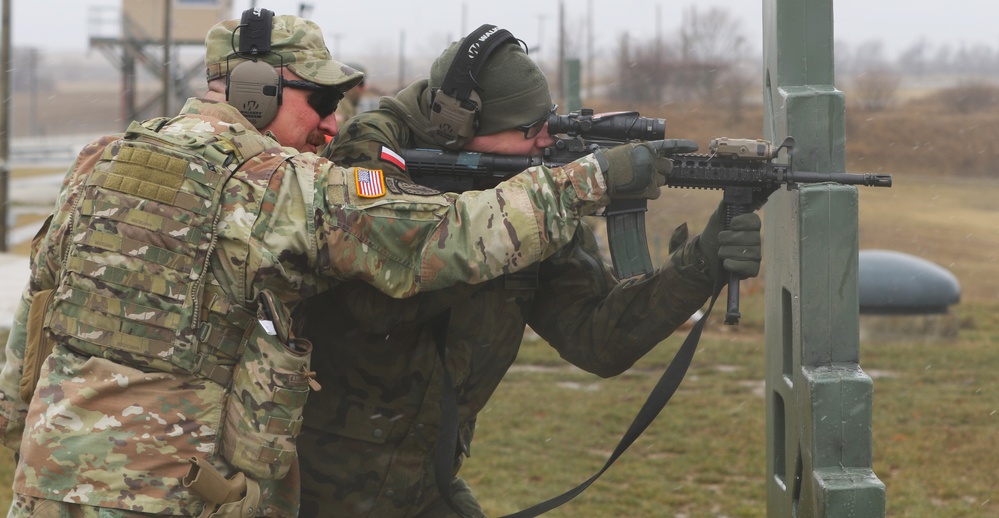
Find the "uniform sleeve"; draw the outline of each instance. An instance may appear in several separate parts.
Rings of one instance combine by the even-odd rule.
[[[70,211],[76,199],[75,195],[84,179],[78,172],[90,170],[105,146],[116,137],[110,136],[93,143],[85,148],[65,179],[55,206],[56,210],[43,226],[33,241],[29,258],[30,276],[28,285],[20,297],[6,345],[0,354],[0,438],[5,446],[16,451],[19,447],[28,405],[20,399],[19,386],[22,375],[27,333],[26,327],[30,306],[39,291],[55,288],[61,266],[70,225]]]
[[[711,294],[712,282],[704,262],[692,240],[688,240],[684,225],[674,233],[673,241],[678,244],[666,264],[653,273],[619,282],[601,258],[592,234],[588,229],[578,230],[576,241],[551,259],[542,263],[539,277],[541,281],[528,321],[532,328],[559,352],[564,359],[583,369],[604,377],[615,376],[631,367],[637,360],[670,335],[707,301]]]
[[[363,113],[351,119],[347,127],[336,136],[331,144],[324,151],[322,155],[338,165],[349,168],[354,167],[382,170],[385,176],[409,180],[409,177],[402,166],[402,161],[390,154],[405,147],[404,142],[410,141],[410,130],[394,117],[388,116],[381,109]],[[388,151],[382,151],[386,147]]]
[[[322,219],[316,229],[320,255],[318,265],[321,273],[343,280],[362,279],[390,296],[403,297],[460,283],[476,284],[523,268],[548,257],[570,241],[583,215],[591,214],[608,202],[603,176],[595,159],[589,155],[560,168],[534,167],[489,190],[446,195],[417,185],[389,179],[376,182],[371,195],[370,175],[360,168],[329,167],[320,177],[327,176],[326,195],[317,211]]]
[[[25,328],[32,297],[26,290],[19,301],[5,348],[0,355],[2,366],[0,370],[0,439],[5,447],[18,451],[25,418],[27,411],[27,404],[20,400],[19,393],[19,383],[23,367],[24,346],[26,341]]]
[[[24,369],[24,358],[27,341],[27,324],[31,305],[39,291],[56,287],[54,280],[44,272],[45,268],[37,265],[44,264],[46,256],[52,253],[53,247],[47,245],[43,240],[42,245],[32,250],[31,275],[28,285],[20,297],[11,326],[6,345],[0,357],[2,364],[0,371],[0,435],[3,445],[15,451],[19,450],[20,440],[29,404],[20,398],[20,382]]]

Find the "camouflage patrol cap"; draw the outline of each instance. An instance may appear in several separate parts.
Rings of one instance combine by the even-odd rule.
[[[258,58],[275,67],[284,65],[301,78],[323,85],[334,86],[345,92],[355,86],[364,78],[363,73],[337,61],[333,60],[325,44],[321,29],[312,21],[290,15],[274,15],[271,36],[271,52],[262,55]],[[208,81],[226,76],[232,67],[249,59],[237,55],[234,49],[239,49],[240,20],[227,20],[217,24],[210,29],[206,37],[206,72]]]
[[[504,44],[494,49],[476,76],[477,90],[483,103],[479,118],[478,135],[489,135],[536,122],[549,113],[552,107],[552,101],[547,80],[541,69],[518,44]],[[431,67],[429,86],[435,89],[441,86],[464,38],[455,42],[436,59]]]

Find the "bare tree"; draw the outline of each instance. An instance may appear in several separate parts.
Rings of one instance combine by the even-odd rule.
[[[625,102],[646,103],[652,103],[661,102],[665,86],[670,82],[669,69],[663,56],[665,51],[658,43],[639,45],[633,45],[631,39],[626,33],[621,36],[618,50],[616,82],[611,90],[612,98]]]
[[[743,59],[747,50],[747,44],[740,22],[723,9],[714,6],[702,14],[695,6],[691,6],[683,12],[681,21],[679,53],[682,60],[704,63],[729,63]]]
[[[645,42],[635,41],[623,36],[619,49],[617,66],[619,86],[615,93],[624,100],[661,102],[666,97],[675,101],[701,100],[723,105],[740,112],[749,82],[743,64],[748,61],[748,46],[739,21],[720,8],[712,8],[703,13],[693,6],[684,11],[679,33],[674,43],[664,43],[658,38]],[[741,115],[737,113],[732,116],[737,120]]]
[[[887,68],[868,70],[856,76],[853,81],[854,90],[861,108],[872,111],[879,111],[889,107],[894,100],[901,81],[901,76],[896,72]]]
[[[859,105],[862,109],[877,111],[887,108],[894,101],[901,82],[901,76],[889,63],[884,54],[884,44],[880,41],[872,40],[861,43],[853,53],[852,60],[853,69],[852,90]]]
[[[747,56],[747,44],[740,22],[723,9],[716,7],[709,8],[706,12],[699,11],[694,5],[683,11],[678,48],[679,60],[673,64],[677,71],[673,94],[682,97],[691,97],[710,102],[718,102],[721,94],[742,96],[745,91],[735,91],[730,87],[746,82],[739,74],[741,69],[737,67]],[[741,107],[741,100],[734,102],[730,96],[727,103],[735,107]],[[730,80],[726,88],[720,88],[719,82],[723,78]]]
[[[930,46],[925,37],[921,39],[904,50],[900,55],[898,59],[898,64],[900,71],[914,75],[918,77],[924,75],[929,65],[929,55]]]
[[[753,84],[752,75],[741,66],[735,65],[726,69],[717,79],[715,98],[716,105],[725,109],[729,115],[729,122],[734,124],[742,121],[744,114],[746,93],[751,90]]]
[[[940,91],[936,94],[944,100],[945,106],[960,114],[968,114],[987,110],[999,104],[999,87],[979,81],[974,80],[970,81],[963,81],[953,87],[947,88]]]
[[[883,42],[876,40],[870,40],[859,44],[854,52],[853,64],[854,63],[854,72],[861,73],[873,70],[883,69],[888,67],[888,61],[884,54],[884,46]]]

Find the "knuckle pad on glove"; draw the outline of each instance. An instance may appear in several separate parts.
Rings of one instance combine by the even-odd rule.
[[[750,246],[726,245],[719,248],[718,255],[721,258],[727,259],[750,260],[757,261],[762,258],[761,248]]]
[[[744,246],[758,246],[762,244],[761,237],[758,233],[739,232],[727,230],[719,232],[718,237],[719,245]]]
[[[757,214],[753,213],[748,213],[746,214],[742,214],[733,218],[730,225],[730,230],[752,231],[761,229],[761,220]]]

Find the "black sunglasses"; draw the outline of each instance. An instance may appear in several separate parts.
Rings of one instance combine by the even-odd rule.
[[[553,104],[548,114],[545,115],[541,118],[531,124],[519,126],[515,129],[522,131],[525,139],[531,139],[537,136],[548,120],[550,115],[556,111],[558,104]]]
[[[339,102],[344,96],[343,92],[333,86],[324,86],[310,81],[302,80],[289,80],[282,78],[282,83],[284,87],[310,91],[307,101],[310,106],[323,120],[335,112]]]

